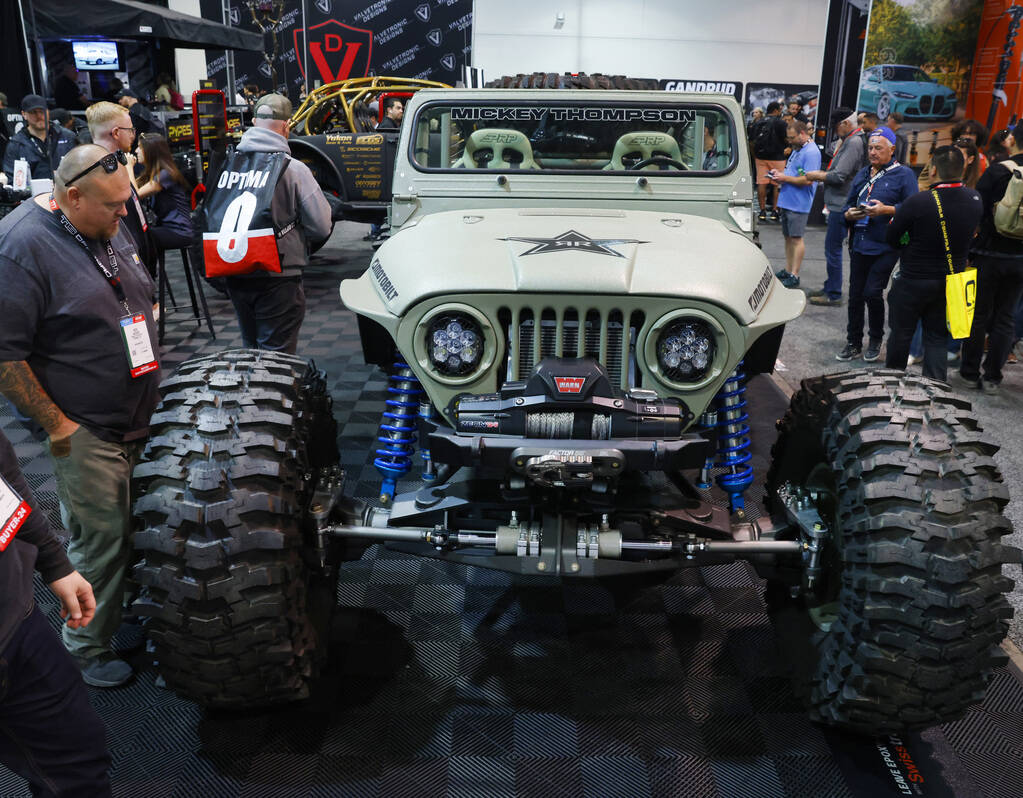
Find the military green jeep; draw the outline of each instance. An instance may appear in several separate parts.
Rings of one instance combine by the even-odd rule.
[[[1019,554],[1004,545],[1006,489],[969,405],[941,383],[884,370],[847,372],[805,381],[780,422],[765,480],[766,502],[745,500],[753,481],[749,384],[774,367],[784,325],[802,313],[804,294],[782,287],[755,241],[751,168],[740,108],[730,97],[655,92],[427,89],[409,101],[394,170],[390,235],[360,278],[341,283],[341,300],[358,315],[365,357],[390,375],[375,457],[382,487],[375,501],[345,496],[324,376],[298,357],[238,350],[187,362],[166,382],[145,464],[140,465],[139,600],[167,684],[207,705],[246,706],[304,697],[319,660],[337,565],[353,543],[382,543],[443,560],[561,579],[651,573],[742,558],[754,564],[808,648],[799,671],[809,710],[819,720],[870,734],[923,727],[958,717],[983,694],[1010,616],[1001,566]]]

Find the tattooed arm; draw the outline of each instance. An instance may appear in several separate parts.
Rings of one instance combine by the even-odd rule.
[[[40,424],[52,440],[69,437],[80,425],[67,418],[46,393],[25,361],[0,362],[0,392],[15,404],[17,408]]]

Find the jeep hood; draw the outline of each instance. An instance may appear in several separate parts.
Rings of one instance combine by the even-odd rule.
[[[413,304],[435,295],[456,296],[482,292],[632,295],[689,297],[724,307],[745,325],[753,321],[773,283],[768,260],[756,246],[720,222],[698,216],[665,212],[570,209],[488,209],[435,213],[402,228],[379,249],[362,281],[369,280],[390,313],[401,317]],[[341,287],[342,298],[353,310],[360,310],[357,289]]]

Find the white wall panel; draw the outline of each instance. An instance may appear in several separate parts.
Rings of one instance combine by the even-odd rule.
[[[640,77],[715,78],[747,82],[816,83],[820,76],[828,3],[822,0],[595,0],[476,0],[474,4],[474,65],[485,69],[487,78],[532,71],[578,71],[623,74]],[[558,12],[566,16],[562,30],[553,28]]]
[[[175,52],[176,79],[179,91],[184,97],[186,104],[191,104],[191,93],[199,88],[199,81],[207,77],[205,50],[177,48]],[[169,0],[168,6],[170,10],[201,17],[200,6],[200,0]]]

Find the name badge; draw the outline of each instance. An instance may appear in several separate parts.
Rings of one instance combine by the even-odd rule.
[[[139,313],[121,318],[120,323],[129,362],[131,376],[135,378],[157,369],[158,365],[153,349],[144,314]]]
[[[0,476],[0,530],[0,553],[6,549],[32,511],[31,506],[23,500],[4,478]]]

